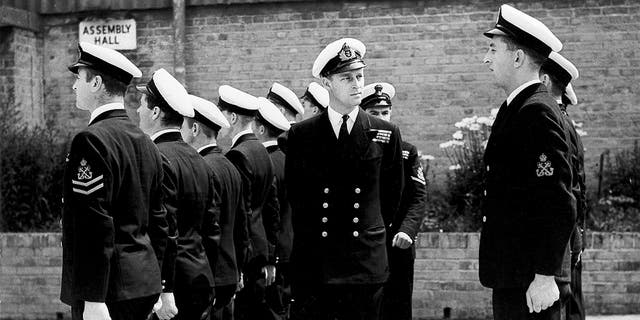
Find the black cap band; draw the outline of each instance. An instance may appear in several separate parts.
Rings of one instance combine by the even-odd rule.
[[[569,84],[572,79],[572,77],[570,73],[552,59],[548,59],[542,64],[541,69],[543,72],[548,73],[558,80],[560,83],[556,85],[564,88]]]
[[[203,115],[201,113],[194,109],[194,120],[195,120],[205,125],[211,129],[215,131],[220,131],[221,127],[210,120]]]
[[[72,65],[67,68],[74,73],[78,73],[78,67],[85,67],[93,69],[97,71],[102,72],[112,77],[117,80],[122,82],[128,85],[131,81],[133,79],[133,75],[113,65],[108,63],[101,59],[92,55],[92,54],[85,52],[79,45],[79,57],[77,61]]]
[[[325,109],[326,107],[320,104],[307,88],[307,90],[303,95],[302,97],[307,99],[308,100],[317,107],[321,109]]]
[[[359,69],[365,67],[366,65],[362,59],[362,54],[357,50],[353,49],[345,43],[342,48],[340,52],[334,57],[327,62],[322,70],[321,69],[320,75],[325,77],[329,75],[351,70]]]
[[[228,103],[225,101],[220,97],[217,104],[220,110],[224,111],[225,110],[246,116],[252,116],[250,117],[256,116],[257,110],[248,110],[240,107],[233,104]]]
[[[266,98],[270,100],[274,103],[282,106],[290,110],[295,114],[296,114],[300,113],[289,103],[280,96],[271,91],[269,91]]]

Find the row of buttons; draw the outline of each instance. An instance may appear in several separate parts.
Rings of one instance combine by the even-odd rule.
[[[360,207],[359,202],[358,204],[357,202],[353,204],[353,208],[355,209],[359,209]],[[329,205],[327,202],[324,202],[322,205],[323,208],[326,209],[330,206]]]
[[[354,190],[354,191],[356,194],[360,194],[361,193],[361,189],[357,187]],[[330,192],[330,189],[327,187],[324,188],[324,193],[327,194]]]
[[[353,231],[353,237],[357,237],[359,236],[359,232],[357,231]],[[322,231],[322,237],[327,237],[328,235],[329,234],[325,231]]]
[[[321,221],[324,223],[327,223],[328,221],[328,217],[322,217]],[[352,219],[353,223],[357,223],[359,222],[359,218],[357,217],[355,217]]]

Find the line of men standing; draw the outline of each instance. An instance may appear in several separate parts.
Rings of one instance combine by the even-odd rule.
[[[64,193],[62,301],[71,306],[74,319],[296,319],[410,319],[416,232],[423,214],[426,184],[414,145],[402,141],[398,127],[389,122],[395,89],[384,81],[364,86],[365,45],[357,39],[345,38],[328,44],[315,60],[311,73],[320,82],[310,84],[301,100],[288,88],[275,83],[263,99],[226,85],[219,86],[217,104],[192,95],[164,69],[156,70],[147,84],[136,88],[143,93],[138,110],[140,122],[137,128],[124,112],[123,96],[130,81],[142,72],[119,52],[82,42],[78,61],[68,68],[75,74],[76,107],[92,112],[88,127],[74,137],[66,164]],[[579,286],[581,230],[575,215],[583,215],[584,184],[581,143],[566,113],[566,105],[577,100],[569,83],[579,75],[573,65],[557,53],[563,45],[541,22],[507,5],[502,5],[494,28],[484,34],[491,40],[484,61],[509,95],[498,112],[485,153],[488,174],[480,250],[480,282],[493,290],[493,310],[495,319],[560,319],[562,314],[584,319]],[[224,156],[216,138],[222,133],[232,137],[232,146]],[[305,121],[291,123],[304,114]]]
[[[71,306],[73,319],[323,319],[380,318],[384,304],[390,319],[410,319],[415,238],[424,210],[425,182],[415,146],[401,142],[398,127],[371,115],[372,110],[388,109],[382,118],[387,121],[394,92],[383,91],[380,83],[363,88],[364,43],[347,37],[330,44],[317,58],[313,73],[323,84],[311,83],[300,99],[288,88],[274,82],[265,98],[257,98],[228,85],[219,86],[217,104],[187,93],[184,87],[164,69],[156,70],[147,84],[136,87],[143,94],[137,112],[140,119],[136,128],[124,111],[124,94],[130,81],[141,76],[140,70],[118,51],[80,42],[78,62],[68,68],[77,76],[73,86],[78,108],[92,112],[89,126],[74,138],[65,169],[63,228],[63,258],[62,301]],[[230,150],[224,155],[216,140],[220,134],[232,137]],[[389,298],[383,300],[383,288]]]

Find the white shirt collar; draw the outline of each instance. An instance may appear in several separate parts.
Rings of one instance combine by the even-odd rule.
[[[172,129],[167,129],[161,130],[157,132],[150,136],[151,140],[154,141],[159,137],[164,134],[173,132],[177,132],[180,133],[180,130],[175,128],[170,128]]]
[[[235,145],[236,141],[242,136],[244,135],[253,133],[251,128],[244,130],[238,133],[233,137],[231,146]]]
[[[337,139],[339,136],[339,131],[342,124],[342,117],[343,115],[334,110],[330,105],[327,109],[328,109],[328,116],[334,132]],[[350,133],[352,129],[360,107],[355,106],[352,111],[348,113],[349,117],[347,120],[347,131]]]
[[[276,146],[278,144],[277,141],[278,140],[272,140],[270,141],[266,141],[262,143],[265,148],[272,146]]]
[[[123,103],[121,102],[113,102],[115,103],[111,103],[105,104],[95,109],[91,114],[90,118],[89,123],[91,123],[100,115],[106,112],[119,109],[124,110],[125,108]]]
[[[198,154],[199,153],[203,150],[210,147],[215,147],[218,145],[215,143],[210,143],[212,144],[208,144],[201,147],[197,149]]]
[[[540,83],[540,80],[538,79],[534,79],[536,80],[532,80],[525,83],[520,86],[513,91],[511,93],[507,98],[506,102],[508,106],[516,96],[525,89],[531,85],[538,83]]]

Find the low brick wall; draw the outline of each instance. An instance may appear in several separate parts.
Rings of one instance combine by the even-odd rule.
[[[491,317],[491,293],[479,284],[477,276],[479,233],[423,233],[419,237],[415,270],[414,295],[414,319],[443,319],[444,308],[450,308],[451,319],[482,319]],[[56,319],[58,313],[69,320],[69,308],[59,301],[61,253],[60,234],[52,233],[17,234],[0,234],[0,319]],[[588,233],[588,249],[583,256],[584,260],[583,288],[585,295],[588,314],[640,314],[640,233]]]

